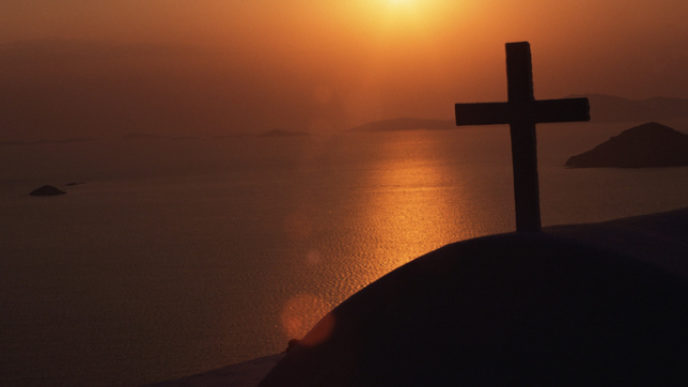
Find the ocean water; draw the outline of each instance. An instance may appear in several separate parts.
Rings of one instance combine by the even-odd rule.
[[[454,241],[514,230],[509,129],[498,126],[439,131],[412,131],[316,135],[304,138],[104,139],[81,143],[4,145],[0,149],[0,385],[133,385],[175,378],[282,351],[290,338],[297,338],[331,308],[382,275],[424,253]],[[629,124],[547,124],[538,126],[542,215],[544,225],[591,222],[688,206],[688,168],[636,169],[567,169],[562,166],[569,155],[582,152],[633,125]],[[46,198],[29,197],[26,193],[43,184],[54,184],[69,192],[65,196]],[[688,122],[669,123],[685,131]]]

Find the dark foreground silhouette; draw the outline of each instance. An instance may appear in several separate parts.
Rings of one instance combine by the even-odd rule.
[[[317,386],[544,385],[674,385],[688,383],[688,329],[688,284],[685,277],[666,270],[687,265],[676,260],[688,257],[684,236],[688,234],[688,209],[671,214],[607,224],[561,227],[541,233],[516,233],[481,238],[453,244],[430,253],[388,274],[353,296],[332,311],[281,360],[262,382],[260,386]],[[668,262],[654,264],[653,246],[662,244],[661,228],[669,231],[666,251],[659,249],[657,255],[675,254]],[[643,241],[633,236],[635,223],[650,237]],[[613,247],[628,238],[636,239],[633,245]],[[610,230],[610,242],[595,232]]]
[[[164,383],[159,386],[254,386],[271,370],[262,386],[550,385],[685,385],[688,373],[683,367],[688,357],[688,335],[685,328],[688,318],[688,208],[681,210],[591,224],[548,227],[541,233],[507,234],[462,242],[444,247],[391,272],[341,304],[285,355],[279,354]]]
[[[682,166],[688,165],[688,136],[669,127],[655,122],[650,122],[629,129],[588,151],[570,158],[566,161],[566,166],[575,168],[606,167],[632,168]]]

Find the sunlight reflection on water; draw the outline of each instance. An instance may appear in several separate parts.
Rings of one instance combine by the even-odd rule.
[[[438,229],[437,225],[447,216],[460,212],[460,209],[448,209],[450,191],[446,184],[453,177],[446,165],[436,160],[436,150],[429,147],[418,147],[418,142],[423,140],[423,132],[410,133],[404,141],[387,142],[379,147],[380,159],[374,164],[365,177],[369,186],[376,187],[373,194],[365,197],[367,211],[363,215],[361,223],[364,227],[371,230],[370,238],[374,241],[383,241],[388,239],[388,235],[394,235],[393,247],[387,248],[374,242],[368,243],[379,267],[375,277],[381,272],[387,272],[401,265],[419,254],[418,245],[439,247],[452,237],[462,237],[461,233],[451,229]]]

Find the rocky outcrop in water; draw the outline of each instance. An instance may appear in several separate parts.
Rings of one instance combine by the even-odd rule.
[[[62,195],[67,193],[53,186],[49,185],[45,185],[36,189],[31,192],[30,193],[31,196],[53,196]]]

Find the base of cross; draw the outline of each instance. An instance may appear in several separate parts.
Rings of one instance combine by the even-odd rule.
[[[528,42],[506,43],[508,92],[508,103],[481,103],[455,104],[456,124],[460,126],[473,125],[510,124],[516,216],[516,229],[520,232],[536,232],[541,230],[537,161],[537,146],[535,124],[540,123],[583,121],[590,121],[588,98],[582,98],[551,100],[535,100],[533,90],[531,50]]]

